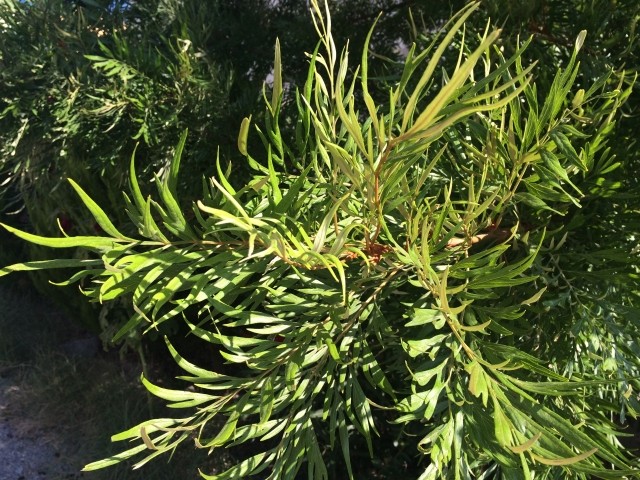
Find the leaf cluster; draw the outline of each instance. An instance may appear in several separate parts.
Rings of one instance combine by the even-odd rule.
[[[294,93],[283,82],[281,54],[276,42],[272,89],[264,89],[264,125],[253,125],[250,116],[242,122],[237,143],[254,176],[239,187],[218,159],[216,175],[202,182],[202,197],[189,208],[181,208],[179,172],[187,137],[184,133],[168,166],[153,178],[158,194],[144,196],[133,156],[129,168],[126,212],[135,229],[123,232],[77,182],[70,182],[103,234],[48,238],[3,226],[26,241],[53,248],[84,248],[89,259],[34,261],[3,268],[0,275],[20,270],[81,267],[66,283],[80,282],[84,293],[98,303],[126,298],[134,312],[118,331],[116,339],[143,331],[164,333],[171,323],[181,323],[209,349],[218,353],[227,365],[196,365],[166,337],[168,351],[184,372],[185,389],[166,389],[143,377],[147,390],[187,413],[147,421],[113,437],[115,441],[133,440],[136,445],[115,456],[86,466],[90,471],[142,454],[137,467],[189,440],[208,451],[254,444],[256,452],[223,473],[202,472],[203,478],[295,478],[304,465],[310,479],[330,478],[327,460],[334,449],[341,452],[347,477],[354,478],[351,444],[362,437],[371,456],[377,455],[376,438],[389,414],[403,437],[417,438],[417,449],[425,464],[419,479],[457,478],[620,478],[637,475],[636,465],[618,444],[619,431],[609,415],[623,405],[626,414],[637,415],[635,326],[620,330],[622,311],[605,319],[610,332],[595,349],[584,345],[584,333],[572,321],[602,323],[592,293],[584,285],[577,295],[563,261],[601,250],[596,244],[566,251],[581,208],[590,197],[605,194],[589,187],[615,167],[607,143],[617,112],[633,90],[626,78],[610,72],[576,91],[580,50],[585,46],[585,31],[578,35],[570,58],[543,91],[534,80],[535,65],[525,66],[524,54],[529,42],[520,42],[510,56],[502,52],[499,30],[465,28],[479,4],[473,3],[454,16],[422,51],[412,45],[396,79],[380,99],[370,92],[368,37],[356,72],[350,69],[348,48],[337,50],[327,4],[311,1],[312,16],[320,41],[311,56],[306,84]],[[298,108],[292,140],[281,134],[285,100]],[[616,348],[616,366],[590,362],[606,348]],[[564,295],[573,314],[553,326]],[[441,61],[450,49],[456,53],[450,68],[441,69]]]

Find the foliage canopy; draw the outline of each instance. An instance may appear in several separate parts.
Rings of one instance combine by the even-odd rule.
[[[353,444],[361,438],[375,457],[377,435],[391,432],[425,458],[419,479],[456,478],[620,478],[637,474],[636,465],[620,446],[614,414],[637,416],[638,407],[637,311],[626,302],[638,291],[614,287],[610,298],[595,296],[590,284],[573,279],[602,276],[597,263],[634,254],[590,242],[567,250],[583,221],[582,206],[609,193],[601,185],[619,165],[608,144],[618,111],[634,88],[627,75],[612,71],[577,89],[579,51],[585,46],[585,31],[578,35],[567,64],[555,72],[547,90],[538,86],[524,56],[530,41],[522,41],[507,55],[498,31],[487,25],[480,35],[465,26],[479,5],[473,2],[452,18],[422,50],[412,45],[398,75],[381,96],[371,94],[367,40],[357,70],[350,69],[348,48],[339,49],[333,39],[329,9],[312,0],[312,15],[320,41],[311,58],[305,85],[296,92],[283,81],[280,48],[276,42],[272,89],[265,90],[264,126],[253,125],[250,117],[243,119],[237,143],[254,176],[238,188],[218,158],[216,175],[202,183],[202,197],[189,209],[181,208],[178,173],[188,135],[183,134],[170,163],[154,179],[158,194],[144,196],[132,156],[124,202],[134,230],[124,231],[74,180],[69,182],[100,227],[101,235],[45,237],[2,225],[28,242],[55,248],[82,247],[89,257],[27,262],[3,268],[0,275],[19,270],[82,267],[65,284],[77,283],[93,301],[130,300],[135,311],[115,336],[121,339],[141,331],[167,333],[178,323],[224,359],[227,365],[196,365],[166,337],[169,353],[184,371],[185,389],[167,389],[142,378],[150,392],[187,411],[183,416],[150,420],[112,437],[138,443],[121,454],[86,466],[99,469],[141,454],[137,467],[189,440],[207,450],[253,443],[255,452],[224,473],[201,473],[206,479],[245,478],[254,475],[293,479],[305,464],[309,478],[329,478],[327,461],[333,448],[341,450],[349,478],[354,477]],[[285,102],[296,105],[295,132],[289,139],[281,132]],[[441,69],[447,51],[456,51],[453,63]],[[633,271],[620,278],[620,285],[634,285]]]

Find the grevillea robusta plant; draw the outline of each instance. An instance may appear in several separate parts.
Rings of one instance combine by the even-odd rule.
[[[169,168],[156,178],[157,196],[142,194],[132,158],[124,205],[139,234],[126,237],[78,184],[70,182],[104,233],[96,236],[41,237],[4,225],[6,229],[28,241],[55,248],[82,247],[89,253],[86,258],[28,262],[3,268],[0,273],[48,268],[80,268],[66,283],[79,283],[86,296],[103,303],[123,297],[132,303],[132,316],[116,335],[119,340],[135,332],[163,331],[168,324],[184,323],[205,349],[217,351],[225,365],[198,366],[167,337],[168,352],[184,371],[184,389],[168,389],[141,378],[149,391],[185,412],[173,418],[154,418],[112,437],[117,441],[135,441],[120,454],[86,466],[91,471],[140,455],[139,466],[187,441],[209,450],[239,447],[251,452],[225,472],[201,472],[204,479],[260,478],[293,479],[305,468],[309,479],[354,477],[354,444],[365,444],[372,458],[396,453],[377,449],[380,435],[393,431],[397,444],[410,445],[419,479],[620,478],[637,475],[636,464],[618,443],[617,414],[636,416],[638,358],[633,354],[638,327],[622,313],[605,321],[619,330],[612,341],[624,370],[601,368],[600,359],[582,343],[564,341],[576,335],[575,325],[552,312],[571,291],[571,275],[564,273],[557,259],[563,256],[584,197],[595,194],[582,187],[617,166],[606,145],[618,109],[630,92],[628,79],[613,72],[580,89],[574,88],[585,32],[578,36],[570,62],[557,72],[548,91],[539,91],[534,80],[536,65],[524,66],[525,40],[509,58],[501,52],[499,30],[465,31],[465,22],[478,5],[473,3],[453,18],[424,52],[411,47],[399,75],[382,98],[372,98],[367,72],[368,47],[354,71],[345,48],[340,52],[332,40],[329,10],[311,0],[311,12],[321,41],[310,57],[308,80],[297,93],[283,83],[279,48],[276,44],[272,89],[265,91],[266,125],[253,126],[249,117],[241,125],[237,144],[255,175],[239,188],[217,159],[217,173],[202,184],[202,198],[185,213],[176,194],[184,134]],[[294,142],[285,142],[279,128],[283,100],[297,103],[296,134]],[[581,311],[572,319],[587,322],[595,336],[606,318],[599,311]],[[440,72],[441,58],[454,50],[458,59],[454,69]],[[260,152],[248,150],[248,135],[258,135],[265,147]],[[344,467],[326,466],[333,450],[341,451]],[[575,362],[555,362],[557,344],[574,351],[561,353]]]

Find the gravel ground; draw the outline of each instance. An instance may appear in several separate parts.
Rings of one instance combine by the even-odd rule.
[[[11,378],[0,376],[0,480],[68,480],[84,478],[75,468],[66,463],[57,448],[47,438],[51,436],[45,431],[40,431],[26,418],[13,416],[13,412],[20,411],[11,404],[11,392],[17,388]]]

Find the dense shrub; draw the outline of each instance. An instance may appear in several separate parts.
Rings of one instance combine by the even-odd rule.
[[[20,221],[37,235],[56,235],[58,221],[66,232],[77,235],[94,234],[97,227],[65,180],[72,177],[87,188],[120,228],[127,229],[127,219],[119,205],[120,191],[126,187],[129,157],[137,147],[139,179],[143,192],[149,191],[155,173],[168,166],[176,139],[185,128],[190,130],[179,187],[184,206],[198,196],[200,176],[215,164],[216,148],[233,170],[233,184],[245,183],[249,174],[236,149],[236,127],[246,114],[259,119],[262,108],[256,110],[265,79],[271,71],[271,49],[277,32],[287,32],[282,41],[288,67],[286,84],[302,85],[306,74],[306,58],[299,54],[301,44],[311,51],[316,40],[304,3],[255,0],[202,2],[198,0],[131,1],[3,0],[0,8],[0,215],[20,212]],[[341,33],[361,43],[379,7],[389,12],[374,39],[380,54],[393,55],[399,15],[408,6],[387,0],[379,0],[374,6],[360,0],[347,0],[337,10]],[[74,291],[53,292],[47,282],[63,280],[63,273],[51,271],[31,274],[40,290],[59,300],[72,316],[97,329],[97,315],[106,316],[103,309],[90,309]],[[50,259],[50,252],[31,244],[24,255],[32,259]],[[284,121],[281,126],[284,137],[293,135],[289,123]],[[80,256],[81,252],[69,251],[68,256]]]
[[[58,221],[69,234],[94,234],[97,227],[65,180],[74,177],[106,209],[114,223],[131,234],[118,200],[126,183],[129,157],[137,146],[140,188],[147,194],[156,172],[168,167],[176,137],[186,128],[190,130],[178,187],[183,207],[198,196],[199,175],[215,163],[216,147],[220,150],[223,163],[232,165],[231,183],[238,188],[250,177],[235,148],[235,126],[250,112],[259,124],[264,123],[255,107],[265,78],[271,70],[268,49],[278,34],[281,42],[285,85],[293,92],[306,78],[307,59],[300,50],[313,51],[315,40],[304,2],[232,2],[181,0],[124,2],[40,0],[34,2],[0,1],[0,216],[23,209],[19,217],[4,220],[42,235],[56,235]],[[578,55],[582,65],[575,87],[587,87],[613,67],[638,68],[636,25],[640,4],[632,0],[516,2],[484,1],[468,27],[480,29],[488,16],[503,27],[501,46],[509,57],[517,48],[518,38],[533,35],[526,56],[546,66],[536,71],[539,92],[548,91],[556,68],[570,59],[574,39],[582,28],[589,31],[589,43]],[[377,99],[386,94],[385,82],[392,86],[399,78],[397,62],[405,46],[416,40],[419,49],[429,45],[452,6],[463,6],[463,1],[438,2],[377,0],[342,0],[333,4],[333,36],[359,50],[378,11],[384,11],[369,45],[370,91]],[[579,262],[578,270],[603,262],[627,283],[634,272],[625,254],[636,245],[628,233],[640,231],[636,214],[639,185],[635,175],[640,159],[634,147],[638,105],[635,94],[625,108],[625,118],[612,133],[611,154],[623,158],[605,178],[591,177],[591,187],[600,192],[583,200],[590,204],[574,237],[598,235],[598,244],[619,245],[622,253]],[[72,317],[82,319],[87,326],[98,328],[96,317],[117,318],[116,313],[88,307],[74,290],[53,292],[48,282],[64,279],[62,271],[31,273],[39,288],[60,301]],[[281,107],[280,135],[290,143],[295,137],[296,106],[293,95],[286,96]],[[17,252],[7,246],[0,255],[46,259],[52,253],[32,244],[26,252]],[[457,56],[445,53],[442,65],[452,69]],[[364,111],[363,98],[355,97],[357,110]],[[259,136],[250,136],[254,148],[260,148]],[[615,305],[629,304],[629,300],[619,297]],[[68,256],[82,256],[82,252],[68,251]],[[354,74],[355,62],[351,62],[349,72]]]
[[[254,175],[239,187],[219,161],[216,175],[203,183],[202,198],[190,209],[181,208],[178,174],[187,137],[183,135],[170,165],[156,178],[157,197],[143,195],[132,159],[125,205],[134,229],[121,230],[75,181],[70,182],[103,234],[48,238],[4,226],[23,239],[46,247],[84,249],[87,258],[28,262],[4,268],[0,273],[58,267],[84,267],[71,278],[96,302],[131,301],[135,311],[115,336],[120,339],[140,331],[167,333],[166,327],[180,323],[227,363],[196,366],[190,358],[203,356],[174,348],[175,341],[166,337],[170,354],[186,373],[184,390],[166,389],[142,378],[149,391],[188,413],[175,418],[152,419],[116,436],[113,440],[138,440],[138,446],[87,467],[95,470],[143,453],[138,466],[194,437],[197,446],[211,450],[253,443],[254,454],[230,470],[203,478],[294,478],[305,464],[310,479],[336,477],[351,477],[363,467],[352,462],[353,445],[363,440],[371,456],[403,454],[413,448],[425,458],[419,478],[620,478],[637,473],[618,442],[614,419],[637,414],[637,325],[634,311],[619,306],[635,294],[632,272],[620,271],[619,283],[606,282],[616,299],[596,297],[587,280],[607,278],[596,259],[637,253],[605,246],[573,237],[585,220],[580,208],[610,194],[600,186],[617,164],[607,145],[619,109],[633,89],[625,75],[610,71],[577,87],[579,50],[585,46],[585,32],[579,32],[567,64],[552,75],[548,88],[533,81],[534,65],[526,66],[526,43],[501,43],[499,30],[463,28],[478,5],[473,3],[450,21],[422,51],[411,48],[398,78],[384,95],[374,97],[369,90],[367,44],[356,75],[349,68],[348,49],[338,50],[331,33],[329,13],[312,0],[312,14],[320,38],[304,87],[297,93],[284,85],[278,43],[264,126],[253,129],[250,117],[241,122],[238,146]],[[297,105],[294,141],[280,134],[281,107],[285,100]],[[398,451],[377,450],[379,431]],[[450,68],[439,69],[445,53],[454,50],[456,60]],[[344,468],[331,463],[334,448],[342,452]],[[260,138],[264,148],[257,149],[250,138]]]

